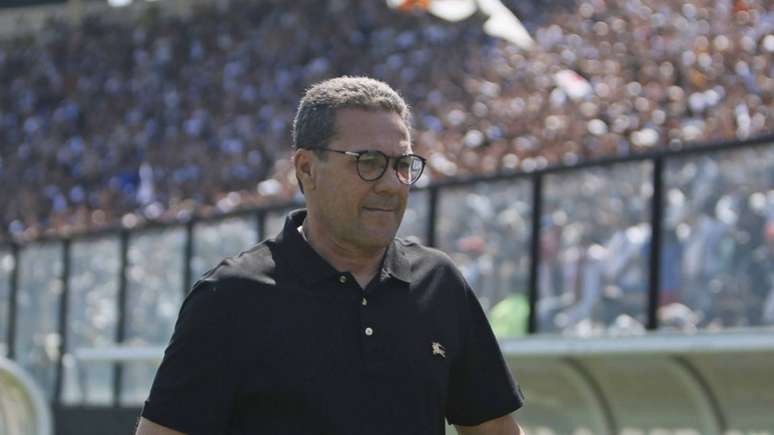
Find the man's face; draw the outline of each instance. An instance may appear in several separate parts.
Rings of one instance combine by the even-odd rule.
[[[312,162],[316,167],[313,190],[307,192],[307,205],[310,217],[316,220],[336,243],[360,249],[380,249],[389,245],[396,234],[406,207],[410,186],[400,183],[393,169],[393,158],[382,177],[374,181],[364,181],[358,174],[356,157],[326,151],[322,159],[316,156],[312,157]],[[411,152],[410,134],[406,125],[398,114],[385,111],[369,111],[353,109],[337,110],[335,135],[327,148],[345,151],[379,150],[392,158]]]

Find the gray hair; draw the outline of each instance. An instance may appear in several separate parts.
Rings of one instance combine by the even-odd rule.
[[[341,109],[359,109],[371,111],[382,111],[393,112],[400,115],[408,129],[411,124],[411,111],[401,96],[387,84],[381,81],[366,77],[343,76],[317,83],[307,90],[299,105],[293,124],[292,135],[294,149],[312,149],[326,147],[336,133],[335,128],[336,110]]]

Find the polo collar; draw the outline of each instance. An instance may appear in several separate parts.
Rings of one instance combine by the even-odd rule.
[[[331,279],[341,274],[314,250],[298,231],[298,227],[302,225],[307,213],[306,209],[298,209],[290,212],[287,217],[281,234],[276,238],[281,250],[292,271],[304,284],[309,285],[325,280]],[[411,283],[411,267],[410,262],[399,241],[393,240],[387,250],[381,266],[380,279],[391,277],[407,283]]]
[[[292,272],[298,279],[306,285],[310,285],[325,280],[331,279],[341,274],[314,250],[298,231],[298,227],[302,225],[307,213],[305,209],[298,209],[290,212],[287,217],[281,234],[277,240],[284,257]]]
[[[393,240],[386,252],[382,265],[382,277],[388,275],[406,283],[411,283],[411,265],[406,253],[401,244],[398,240],[394,239]]]

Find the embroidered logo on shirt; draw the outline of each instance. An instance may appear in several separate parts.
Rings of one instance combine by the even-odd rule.
[[[444,347],[444,346],[437,342],[432,342],[432,354],[434,355],[438,355],[443,358],[446,358],[446,351]]]

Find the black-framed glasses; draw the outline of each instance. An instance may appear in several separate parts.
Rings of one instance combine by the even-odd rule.
[[[406,154],[395,157],[391,157],[378,150],[354,151],[346,151],[327,148],[314,148],[314,150],[333,152],[350,156],[356,157],[356,165],[359,176],[365,181],[375,181],[381,178],[385,173],[391,159],[394,159],[393,168],[399,181],[404,184],[410,185],[416,182],[420,177],[424,169],[426,163],[426,159],[416,154]]]

